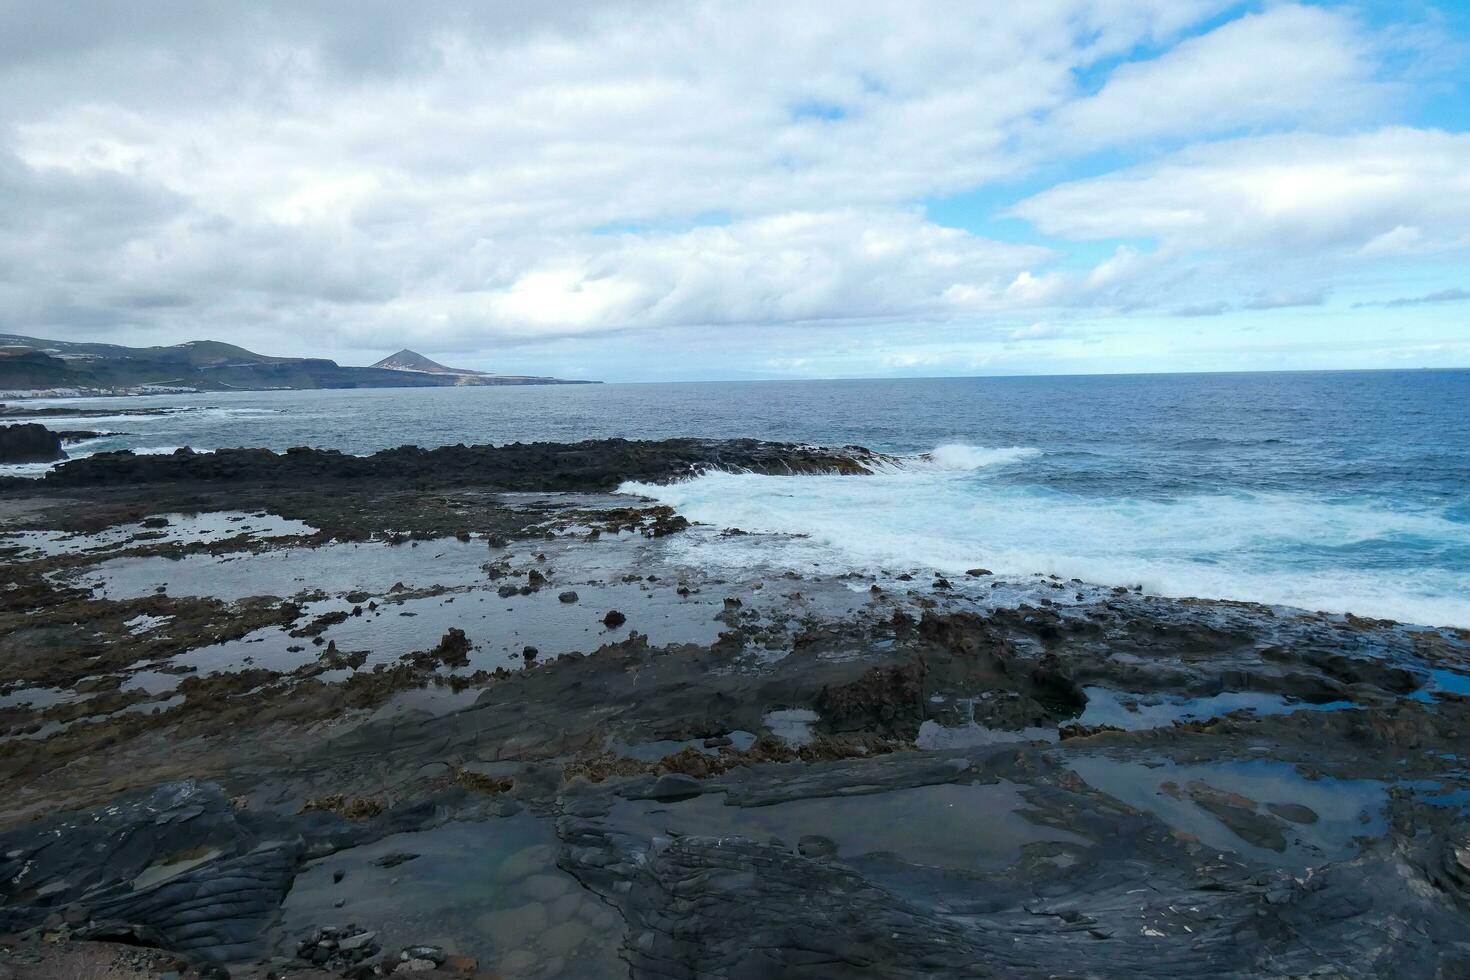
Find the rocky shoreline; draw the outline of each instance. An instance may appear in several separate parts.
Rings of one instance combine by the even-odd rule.
[[[100,453],[55,469],[44,477],[47,484],[68,487],[265,481],[274,484],[297,484],[307,481],[346,481],[405,482],[444,486],[474,485],[509,491],[554,492],[614,491],[623,481],[664,482],[689,476],[707,468],[781,475],[804,473],[862,474],[887,458],[860,447],[826,448],[746,440],[673,439],[654,441],[611,439],[569,443],[517,443],[499,446],[451,446],[426,450],[410,445],[363,456],[299,446],[280,454],[263,449],[223,449],[202,454],[183,448],[168,456],[136,455],[129,451]],[[0,486],[24,487],[13,478]]]
[[[0,934],[0,965],[17,977],[50,976],[77,957],[181,976],[824,977],[1454,977],[1470,974],[1470,633],[1239,603],[1167,599],[1044,576],[1002,582],[980,569],[957,581],[914,567],[835,577],[818,569],[726,567],[690,559],[740,529],[699,527],[666,508],[611,493],[624,480],[667,482],[707,468],[861,475],[889,461],[865,450],[706,440],[393,449],[364,458],[314,450],[94,455],[0,487]]]

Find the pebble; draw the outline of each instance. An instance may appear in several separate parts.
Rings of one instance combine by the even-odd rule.
[[[319,928],[298,944],[296,954],[299,960],[338,970],[352,967],[378,954],[380,950],[375,932],[349,925],[345,928],[327,927]]]
[[[377,933],[369,931],[342,939],[337,944],[339,949],[344,950],[355,950],[368,945],[374,941]]]
[[[440,947],[426,944],[406,946],[399,955],[402,960],[429,960],[437,966],[447,959],[445,951]]]

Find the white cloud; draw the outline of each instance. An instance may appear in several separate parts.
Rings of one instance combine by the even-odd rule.
[[[1019,203],[1012,211],[1051,234],[1077,239],[1153,238],[1172,248],[1229,248],[1346,251],[1360,250],[1372,243],[1408,238],[1422,248],[1449,249],[1470,244],[1470,135],[1396,127],[1350,136],[1292,135],[1247,138],[1190,148],[1163,160],[1102,177],[1062,184]]]
[[[1359,254],[1366,256],[1382,256],[1405,255],[1433,249],[1432,245],[1426,247],[1422,230],[1417,227],[1398,225],[1370,240],[1359,249]]]
[[[1123,133],[1129,141],[1184,134],[1195,137],[1263,123],[1287,121],[1333,122],[1364,115],[1386,96],[1385,88],[1373,81],[1376,65],[1370,45],[1345,11],[1285,4],[1228,23],[1213,31],[1184,41],[1155,59],[1121,65],[1095,95],[1066,104],[1048,121],[1051,135],[1071,148],[1115,145]]]
[[[432,325],[438,339],[462,342],[468,336],[526,337],[685,325],[769,324],[897,318],[941,320],[1004,294],[1029,266],[1049,259],[1048,249],[999,243],[926,222],[915,212],[846,211],[797,212],[674,233],[576,236],[537,243],[541,254],[520,253],[519,267],[475,288],[476,269],[448,270],[455,282],[434,281],[423,292],[396,298],[363,325],[368,338],[415,313]]]
[[[745,214],[908,202],[922,195],[959,190],[1017,171],[1025,160],[1007,145],[1032,114],[1053,110],[1072,96],[1072,72],[1141,43],[1156,42],[1225,4],[1217,0],[1117,3],[1104,0],[1057,0],[1021,8],[920,3],[898,16],[886,3],[855,3],[839,17],[817,17],[786,5],[707,3],[686,7],[614,8],[574,30],[472,31],[451,18],[408,31],[417,44],[405,70],[344,77],[335,45],[283,13],[267,19],[258,46],[174,46],[138,52],[131,61],[93,54],[96,83],[82,98],[11,105],[20,156],[33,167],[78,173],[109,172],[170,189],[236,222],[265,220],[288,227],[334,220],[392,228],[427,217],[434,233],[502,234],[528,225],[574,230],[614,222],[683,221],[711,211]],[[232,95],[202,98],[189,85],[170,97],[155,77],[188,78],[203,71],[217,87],[239,86]],[[42,89],[74,87],[75,67]],[[835,120],[801,111],[815,104]]]
[[[1063,336],[1064,332],[1058,325],[1045,322],[1040,322],[1014,329],[1007,334],[1008,339],[1015,341],[1051,339]]]
[[[1326,299],[1326,291],[1319,289],[1314,290],[1282,291],[1259,294],[1241,304],[1242,309],[1259,311],[1266,310],[1282,309],[1322,305]]]
[[[1378,53],[1343,9],[1273,3],[1244,17],[1230,0],[1044,0],[1030,4],[850,3],[838,15],[778,2],[509,4],[447,1],[420,8],[379,0],[342,7],[312,0],[141,5],[0,3],[0,329],[70,336],[120,330],[159,341],[244,331],[267,347],[356,349],[439,342],[463,349],[628,331],[790,324],[948,324],[1008,317],[990,336],[1064,306],[1109,312],[1196,302],[1192,249],[1347,248],[1378,256],[1445,247],[1456,235],[1455,173],[1465,174],[1462,138],[1400,129],[1359,136],[1260,137],[1197,147],[1107,177],[1061,185],[1016,208],[1044,231],[1071,238],[1159,238],[1158,248],[1121,247],[1100,262],[942,227],[921,218],[923,201],[1031,174],[1056,175],[1073,155],[1107,149],[1129,155],[1244,128],[1335,125],[1388,106]],[[1311,290],[1230,269],[1233,304]],[[1415,180],[1446,196],[1448,208],[1412,191]]]
[[[0,323],[37,329],[106,323],[158,330],[276,321],[292,336],[308,321],[353,342],[481,331],[486,342],[633,326],[936,316],[949,309],[1044,303],[1058,281],[1029,267],[1047,256],[924,224],[907,212],[919,197],[971,187],[1027,165],[1011,142],[1026,120],[1071,98],[1073,72],[1142,44],[1165,44],[1225,0],[1057,0],[1027,7],[918,5],[898,16],[886,3],[857,3],[831,18],[777,3],[568,8],[542,17],[449,3],[409,18],[395,4],[365,4],[350,17],[329,15],[329,5],[264,4],[243,18],[204,4],[165,17],[148,7],[124,23],[108,8],[16,19],[0,70],[0,123],[8,124],[14,158],[0,176],[0,197],[25,198],[38,183],[72,190],[30,225],[0,228],[0,257],[14,273],[0,289]],[[115,296],[138,291],[179,297],[172,306],[120,305]],[[127,225],[108,194],[161,205],[132,211]],[[100,210],[109,212],[110,238],[91,231]]]

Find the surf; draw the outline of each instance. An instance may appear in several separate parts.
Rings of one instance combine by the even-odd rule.
[[[674,484],[624,483],[619,492],[652,498],[700,524],[763,534],[761,541],[739,536],[685,543],[687,561],[733,568],[766,565],[885,575],[926,568],[954,576],[978,565],[1008,578],[1053,575],[1099,585],[1137,587],[1163,596],[1242,600],[1431,625],[1470,626],[1470,527],[1438,509],[1294,492],[1237,492],[1160,497],[1087,496],[1050,489],[1027,472],[1046,458],[1039,448],[947,444],[902,457],[868,477],[825,475],[780,476],[711,472]]]

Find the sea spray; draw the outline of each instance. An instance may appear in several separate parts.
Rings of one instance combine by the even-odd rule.
[[[955,575],[980,564],[1006,577],[1052,574],[1102,585],[1137,585],[1162,595],[1241,599],[1435,625],[1470,625],[1470,573],[1461,559],[1470,553],[1470,527],[1431,508],[1404,508],[1301,493],[1186,494],[1174,497],[1092,497],[1066,493],[1026,481],[1026,467],[1044,457],[1038,449],[947,445],[907,459],[871,477],[811,476],[778,477],[717,472],[669,485],[625,483],[619,491],[654,498],[698,523],[777,535],[776,541],[736,537],[687,546],[686,561],[735,567],[757,565],[877,572],[928,568]]]

